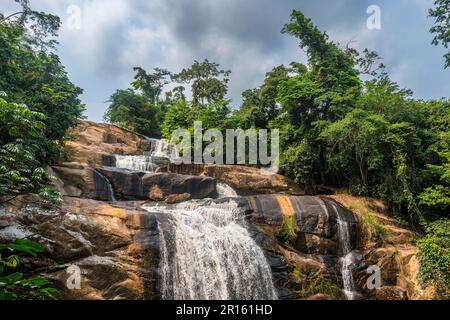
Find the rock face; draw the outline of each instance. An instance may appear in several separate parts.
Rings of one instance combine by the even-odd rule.
[[[95,199],[99,200],[110,201],[114,198],[113,192],[108,182],[103,175],[94,168],[86,164],[76,163],[63,163],[48,169],[49,172],[55,176],[57,180],[54,184],[56,188],[62,195],[75,197]]]
[[[420,264],[417,257],[418,249],[413,243],[418,236],[412,231],[399,227],[395,219],[385,214],[387,210],[381,202],[373,199],[342,195],[332,197],[344,207],[351,208],[358,220],[359,238],[359,246],[362,253],[361,263],[354,273],[354,277],[359,291],[363,293],[366,299],[395,300],[428,300],[434,298],[434,291],[432,287],[422,288],[418,278]],[[378,290],[368,289],[367,282],[370,275],[367,271],[368,266],[377,266],[381,272],[381,286]],[[373,231],[369,224],[365,222],[368,215],[382,226],[383,234],[380,243],[374,242]]]
[[[268,261],[271,267],[275,285],[280,292],[279,299],[346,299],[339,288],[339,274],[337,262],[338,248],[336,241],[336,218],[331,208],[332,202],[326,199],[322,199],[317,197],[272,195],[261,195],[246,197],[250,223],[249,227],[257,243],[264,249]],[[292,243],[283,243],[279,236],[283,225],[289,216],[294,216],[295,232]],[[350,214],[348,219],[352,219]],[[356,223],[354,229],[356,233]]]
[[[130,200],[145,200],[164,201],[171,195],[189,194],[191,199],[201,199],[216,196],[216,180],[209,177],[191,176],[168,173],[146,173],[107,167],[102,167],[98,169],[111,183],[116,195],[119,199]]]
[[[158,277],[159,235],[157,214],[149,214],[139,209],[139,203],[130,203],[114,206],[99,201],[66,197],[62,208],[51,211],[42,209],[35,205],[37,199],[21,198],[14,203],[0,208],[0,217],[3,225],[0,229],[0,242],[8,242],[25,235],[43,245],[46,250],[45,256],[28,263],[27,268],[40,270],[41,274],[54,280],[56,285],[60,290],[60,299],[158,299],[159,293],[157,286]],[[81,271],[80,289],[69,290],[67,284],[72,281],[71,277],[77,269]]]
[[[76,127],[72,129],[70,133],[71,139],[65,143],[69,154],[68,161],[73,162],[86,163],[93,166],[112,165],[113,159],[109,156],[112,154],[120,154],[127,155],[140,154],[145,150],[149,150],[149,141],[140,136],[110,124],[96,123],[89,121],[82,120]]]
[[[169,172],[181,174],[202,175],[214,178],[231,186],[239,195],[243,196],[263,194],[279,194],[300,195],[304,194],[300,187],[291,180],[281,175],[264,175],[260,169],[251,167],[230,165],[202,164],[184,164],[180,165],[170,164],[166,168],[159,170],[162,172]]]
[[[266,224],[280,229],[286,220],[286,217],[295,216],[295,225],[296,231],[294,248],[302,252],[311,254],[330,255],[337,255],[339,250],[337,235],[337,222],[336,212],[333,206],[342,210],[337,204],[330,200],[324,198],[304,196],[300,197],[291,197],[279,195],[261,195],[248,198],[253,211],[253,218],[256,222]],[[344,210],[343,213],[350,224],[352,230],[351,235],[353,245],[355,249],[357,245],[357,224],[352,213]]]

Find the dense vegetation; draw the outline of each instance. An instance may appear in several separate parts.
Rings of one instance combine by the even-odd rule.
[[[83,91],[71,83],[55,52],[55,37],[60,26],[60,19],[55,16],[32,10],[27,0],[20,0],[21,10],[7,17],[0,14],[0,89],[2,95],[0,102],[0,196],[8,196],[40,191],[51,196],[49,189],[42,189],[49,179],[42,168],[46,165],[53,163],[59,159],[62,145],[67,129],[74,125],[82,115],[84,108],[78,97]]]
[[[60,19],[55,16],[31,10],[29,0],[15,0],[21,7],[20,11],[8,16],[0,15],[0,203],[11,201],[20,195],[31,194],[40,194],[43,206],[55,206],[61,201],[59,193],[48,187],[52,177],[44,171],[45,166],[58,161],[61,155],[62,147],[67,130],[75,124],[82,115],[84,108],[78,97],[83,91],[71,83],[55,51],[55,38],[60,25]],[[0,245],[0,299],[42,299],[53,298],[56,291],[47,280],[39,277],[26,276],[16,268],[20,268],[20,256],[25,255],[35,256],[45,250],[41,246],[30,241],[19,239],[12,243]]]

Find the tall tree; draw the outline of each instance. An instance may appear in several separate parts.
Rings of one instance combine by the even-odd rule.
[[[450,67],[450,52],[449,46],[450,42],[450,0],[435,0],[434,4],[434,8],[429,9],[429,16],[435,18],[434,26],[430,30],[431,33],[436,34],[432,42],[433,45],[442,45],[449,50],[444,56],[445,60],[445,68]]]
[[[208,104],[220,100],[224,100],[228,90],[229,77],[232,71],[228,70],[221,70],[219,64],[211,62],[207,59],[202,62],[195,61],[191,67],[187,69],[183,69],[180,73],[176,74],[171,78],[177,82],[182,83],[191,84],[193,100],[192,105],[196,107],[204,107]]]

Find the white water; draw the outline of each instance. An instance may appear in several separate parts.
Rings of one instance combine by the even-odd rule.
[[[272,281],[271,271],[263,252],[251,237],[245,226],[245,219],[239,212],[235,203],[231,200],[225,203],[219,204],[196,202],[188,202],[181,204],[170,210],[160,206],[146,206],[145,209],[151,212],[159,211],[168,215],[173,225],[174,235],[164,233],[160,229],[161,243],[161,291],[163,299],[188,300],[205,300],[212,299],[227,300],[231,299],[248,300],[276,299],[277,297]]]
[[[160,157],[169,159],[170,157],[170,146],[168,142],[164,139],[155,139],[149,138],[148,140],[151,142],[152,146],[152,150],[151,155],[154,157]]]
[[[158,167],[153,161],[152,156],[141,155],[139,156],[131,156],[115,155],[116,161],[116,167],[119,168],[133,170],[137,171],[152,172]]]
[[[230,186],[227,184],[221,182],[217,182],[216,188],[218,195],[218,197],[219,199],[223,198],[234,197],[238,197],[238,195],[234,189]]]
[[[109,197],[108,201],[112,202],[116,202],[117,201],[115,197],[115,193],[113,188],[109,180],[105,177],[108,188],[108,194],[109,192],[108,199]]]
[[[137,171],[150,172],[154,172],[159,166],[155,162],[155,158],[163,158],[168,159],[170,155],[170,146],[166,140],[162,139],[161,140],[157,139],[148,138],[147,140],[151,142],[151,151],[149,155],[131,155],[133,156],[125,155],[115,155],[116,163],[117,168],[127,169]]]
[[[338,208],[333,204],[333,210],[336,212],[339,241],[340,247],[342,251],[342,256],[340,259],[342,277],[343,281],[344,293],[348,300],[354,300],[356,296],[355,287],[352,271],[352,266],[354,262],[354,254],[352,250],[349,224],[345,220]]]

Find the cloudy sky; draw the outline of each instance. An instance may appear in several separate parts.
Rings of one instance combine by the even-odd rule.
[[[148,69],[163,67],[175,72],[192,64],[194,60],[208,59],[220,63],[223,68],[232,70],[229,95],[235,105],[239,104],[241,91],[258,86],[262,81],[266,72],[274,66],[295,61],[305,62],[305,55],[298,47],[296,39],[280,33],[281,28],[288,22],[291,9],[300,9],[322,29],[328,32],[332,40],[345,44],[350,43],[357,49],[368,48],[378,51],[384,60],[392,79],[402,86],[413,90],[416,97],[424,99],[450,97],[450,70],[444,70],[443,48],[430,45],[433,36],[427,32],[434,22],[427,16],[427,10],[432,6],[433,0],[248,0],[34,0],[30,0],[35,9],[59,15],[63,22],[59,40],[59,53],[72,81],[85,90],[82,99],[87,106],[86,114],[90,120],[100,121],[107,106],[105,102],[116,89],[128,87],[132,79],[134,65]],[[377,5],[381,10],[381,30],[368,30],[366,21],[369,17],[366,9],[371,5]],[[12,12],[15,7],[13,0],[1,0],[1,12]],[[78,11],[81,18],[78,29],[75,18]]]

